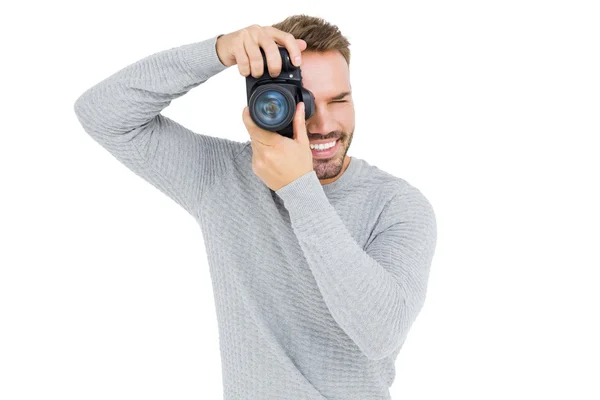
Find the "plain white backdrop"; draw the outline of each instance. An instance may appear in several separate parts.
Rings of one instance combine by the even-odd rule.
[[[82,92],[125,66],[155,52],[240,29],[251,24],[271,25],[297,13],[319,16],[338,26],[351,42],[351,78],[356,111],[356,130],[349,153],[414,184],[429,198],[437,214],[438,237],[426,302],[397,360],[392,399],[598,399],[600,370],[600,293],[600,208],[600,15],[595,1],[485,1],[369,2],[325,1],[276,2],[123,1],[93,2],[33,2],[3,7],[1,29],[2,57],[0,78],[2,90],[0,248],[0,398],[4,400],[38,399],[222,399],[222,382],[214,301],[203,239],[198,224],[177,204],[124,167],[83,132],[72,106]],[[233,66],[173,102],[163,113],[195,131],[243,142],[249,138],[240,116],[246,103],[243,78]]]

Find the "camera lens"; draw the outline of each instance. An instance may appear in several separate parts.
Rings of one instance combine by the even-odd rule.
[[[288,115],[289,109],[288,101],[284,95],[278,91],[274,90],[267,90],[258,96],[254,104],[254,114],[261,122],[267,126],[276,126],[281,124],[285,120]]]

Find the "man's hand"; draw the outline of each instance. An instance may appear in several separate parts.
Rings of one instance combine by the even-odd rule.
[[[251,118],[247,105],[243,111],[243,121],[250,135],[253,153],[252,158],[252,170],[271,190],[276,191],[309,172],[314,171],[312,153],[306,131],[304,103],[300,101],[296,108],[293,123],[293,139],[281,135],[275,132],[264,130],[257,126]]]
[[[261,26],[256,24],[219,37],[216,42],[216,50],[221,63],[226,66],[237,65],[241,75],[246,77],[252,74],[253,77],[258,78],[268,69],[271,76],[275,77],[280,74],[282,67],[282,61],[278,45],[285,46],[295,67],[301,65],[301,52],[306,49],[307,43],[301,39],[295,39],[293,35],[270,26]],[[260,51],[261,47],[264,50],[268,65],[264,65],[263,57]]]

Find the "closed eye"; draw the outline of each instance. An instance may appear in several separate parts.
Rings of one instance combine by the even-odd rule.
[[[343,103],[348,102],[346,100],[343,100],[339,101],[333,101],[333,103]]]

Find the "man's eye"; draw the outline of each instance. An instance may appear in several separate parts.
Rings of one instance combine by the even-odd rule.
[[[333,101],[333,103],[343,103],[348,102],[346,100],[343,100],[339,101]]]

